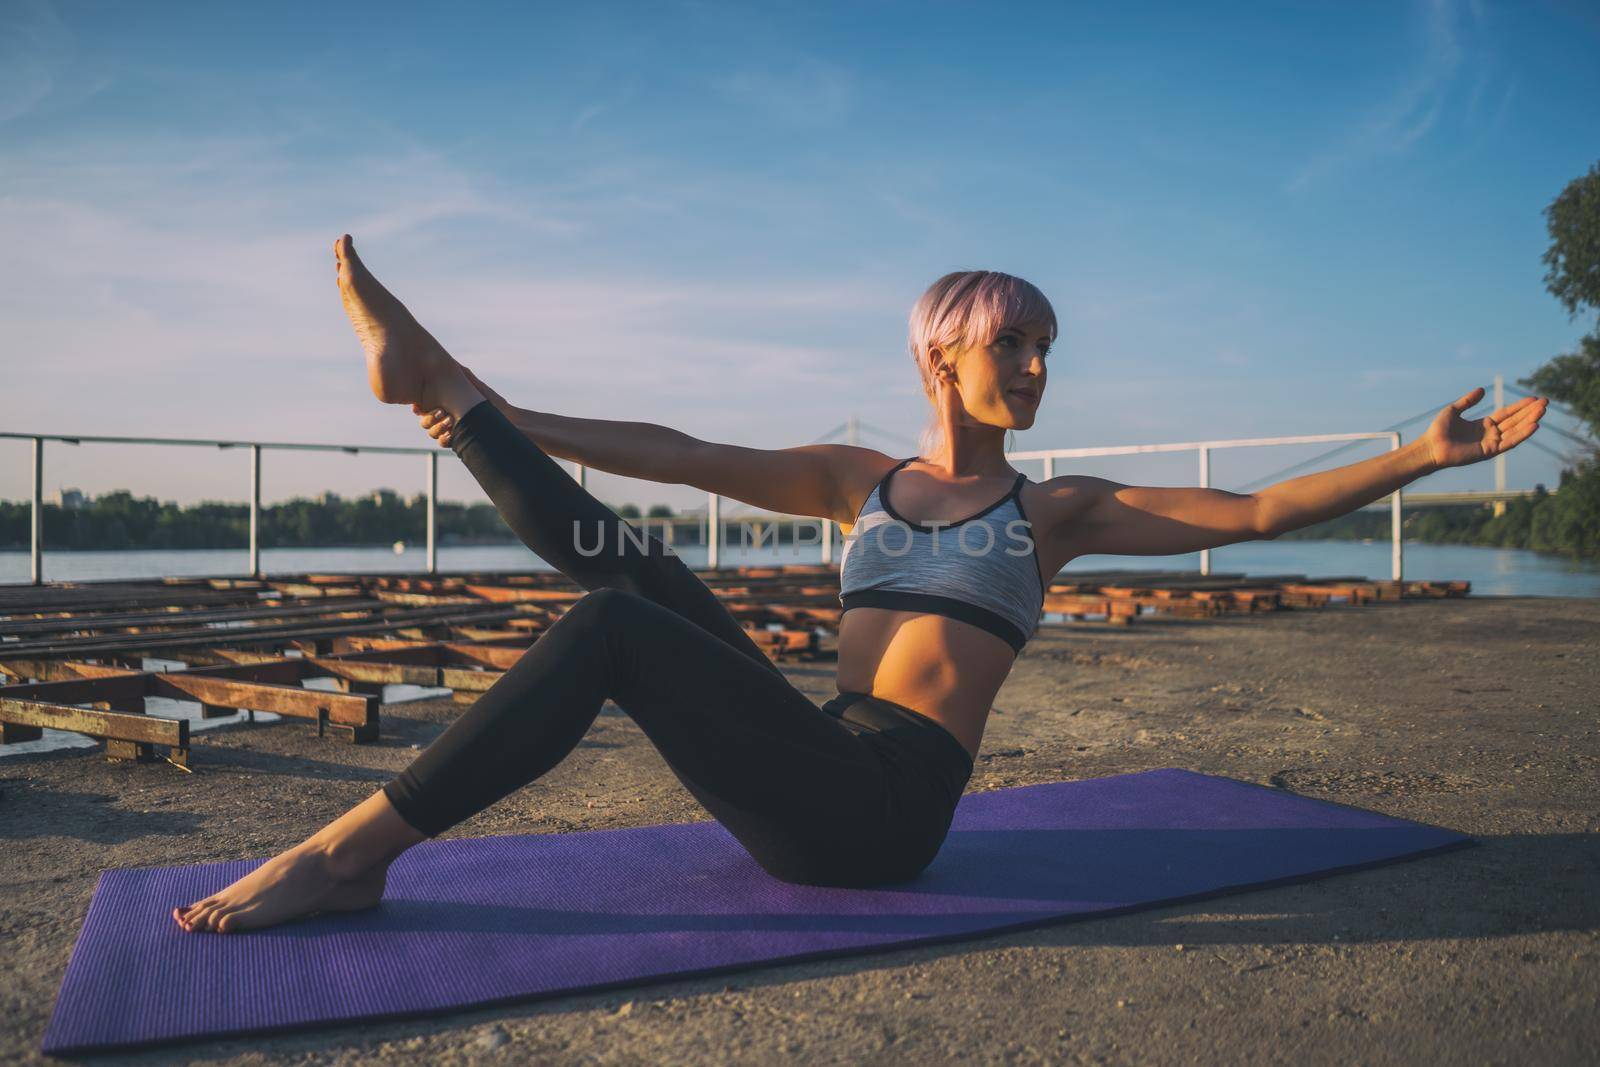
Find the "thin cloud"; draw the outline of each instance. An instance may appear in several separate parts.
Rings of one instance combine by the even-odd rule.
[[[578,133],[601,115],[621,108],[634,98],[637,88],[637,83],[631,80],[612,87],[607,94],[607,99],[595,100],[580,109],[569,125],[570,132]]]
[[[547,190],[507,190],[420,149],[378,160],[349,155],[331,170],[296,161],[277,140],[116,144],[103,141],[30,155],[7,171],[0,187],[0,231],[30,256],[0,258],[0,313],[8,352],[28,354],[29,371],[10,381],[15,430],[427,444],[413,420],[373,402],[366,391],[360,351],[335,297],[330,241],[343,228],[356,234],[371,264],[452,351],[513,399],[538,409],[668,423],[700,436],[800,443],[840,420],[842,395],[893,409],[896,384],[914,401],[915,373],[899,348],[900,314],[914,294],[858,272],[768,279],[685,271],[672,262],[620,272],[528,256],[506,260],[502,248],[438,255],[462,239],[438,232],[440,220],[485,219],[510,232],[587,232],[614,200],[611,187],[585,200],[576,187],[558,198],[565,215],[546,211]],[[152,489],[146,454],[130,449],[107,458],[83,487]],[[236,479],[223,468],[184,483],[182,495],[234,492]]]
[[[68,107],[94,95],[110,84],[111,78],[103,71],[83,69],[78,63],[75,37],[46,0],[22,0],[0,6],[0,125],[38,113]]]
[[[608,109],[605,104],[592,104],[582,109],[572,122],[569,129],[575,133],[579,131],[592,120]]]
[[[1377,157],[1402,153],[1425,137],[1438,123],[1467,50],[1456,23],[1467,20],[1474,41],[1480,36],[1475,30],[1481,25],[1482,11],[1476,4],[1458,5],[1449,0],[1427,0],[1424,51],[1417,70],[1402,88],[1356,123],[1354,127],[1309,161],[1286,183],[1286,193],[1298,194],[1340,170],[1352,167]],[[1461,19],[1463,9],[1471,16]],[[1481,82],[1474,94],[1481,92]]]
[[[825,124],[842,117],[852,107],[856,93],[854,75],[843,67],[811,56],[799,56],[782,65],[742,71],[709,80],[711,87],[732,101],[753,107],[780,120],[797,125]]]
[[[1510,108],[1511,102],[1515,96],[1518,88],[1518,83],[1514,81],[1508,85],[1497,106],[1486,128],[1486,135],[1498,132],[1503,127]]]
[[[55,84],[54,58],[69,46],[69,33],[47,4],[28,0],[13,7],[0,8],[0,123],[26,115],[49,95]]]
[[[1362,388],[1376,388],[1390,385],[1394,383],[1417,380],[1421,375],[1421,369],[1413,367],[1398,367],[1396,368],[1375,368],[1362,371],[1358,378],[1358,385]]]

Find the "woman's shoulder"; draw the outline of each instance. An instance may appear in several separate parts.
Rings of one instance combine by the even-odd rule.
[[[1115,484],[1105,480],[1082,475],[1059,475],[1040,482],[1024,479],[1019,487],[1019,499],[1028,516],[1037,526],[1047,529],[1071,522],[1089,508],[1106,486]]]
[[[849,522],[839,521],[841,529],[847,537],[856,524],[868,500],[890,473],[914,461],[918,457],[896,458],[874,449],[856,446],[839,446],[849,452],[840,452],[836,474],[840,487],[840,497],[851,518]]]

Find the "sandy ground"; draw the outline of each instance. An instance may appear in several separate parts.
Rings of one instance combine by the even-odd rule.
[[[1174,766],[1239,778],[1457,829],[1478,836],[1482,846],[1286,888],[939,946],[765,969],[427,1019],[354,1026],[276,1038],[191,1043],[99,1062],[206,1063],[538,1062],[632,1064],[738,1062],[1536,1063],[1595,1062],[1600,1026],[1600,599],[1469,598],[1345,607],[1199,622],[1147,618],[1128,630],[1078,623],[1042,628],[1001,692],[969,791]],[[389,706],[381,743],[356,748],[320,740],[300,722],[232,726],[199,735],[191,777],[166,764],[111,764],[93,749],[0,758],[0,1061],[39,1062],[38,1045],[100,869],[264,857],[293,843],[391,778],[456,712],[447,700]],[[628,718],[609,707],[576,754],[548,776],[446,836],[569,831],[706,818]],[[833,693],[830,664],[788,667],[793,680],[820,701]]]

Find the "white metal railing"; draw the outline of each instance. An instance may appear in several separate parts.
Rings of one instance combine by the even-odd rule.
[[[250,451],[249,492],[249,572],[252,577],[260,577],[260,509],[262,452],[268,450],[422,455],[426,457],[426,555],[429,574],[437,571],[436,534],[437,460],[441,450],[409,447],[173,438],[79,435],[26,434],[0,431],[0,439],[19,439],[32,441],[31,516],[31,580],[33,584],[42,584],[44,444],[48,440],[74,445],[83,443],[214,447],[220,449],[244,448]]]
[[[263,451],[334,451],[348,453],[401,454],[425,456],[426,542],[426,572],[437,573],[437,508],[438,458],[449,451],[439,448],[111,436],[29,434],[0,431],[0,438],[32,441],[31,579],[34,585],[42,583],[44,442],[186,446],[250,449],[249,502],[249,572],[252,577],[261,577],[260,557],[261,465]],[[1044,481],[1054,477],[1054,460],[1064,458],[1093,457],[1196,450],[1199,456],[1199,487],[1210,486],[1209,456],[1213,449],[1335,442],[1389,438],[1392,450],[1400,448],[1400,433],[1387,432],[1317,435],[1120,446],[1104,446],[1007,452],[1008,460],[1042,460]],[[719,566],[723,527],[719,494],[707,493],[706,516],[700,521],[711,569]],[[1401,492],[1391,494],[1392,568],[1394,580],[1402,578]],[[823,564],[833,563],[835,522],[822,519],[819,540]],[[794,523],[793,543],[799,547],[799,525],[819,522],[813,517],[769,513],[761,522],[774,524]],[[672,519],[640,520],[647,534],[650,521],[661,521],[671,544]],[[574,476],[580,486],[587,484],[587,468],[574,463]],[[1201,574],[1210,574],[1210,550],[1201,550]]]

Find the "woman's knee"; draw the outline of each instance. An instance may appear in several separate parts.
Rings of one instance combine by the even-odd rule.
[[[649,602],[646,598],[630,591],[610,586],[592,590],[575,602],[556,622],[568,628],[578,627],[598,629],[613,627],[620,621],[636,615],[641,605]]]
[[[627,639],[627,635],[639,632],[642,615],[653,607],[647,599],[632,592],[605,586],[589,592],[571,605],[526,651],[523,658],[550,659],[570,664],[577,661],[591,664],[605,675],[607,687],[615,687],[638,672],[638,642]]]

